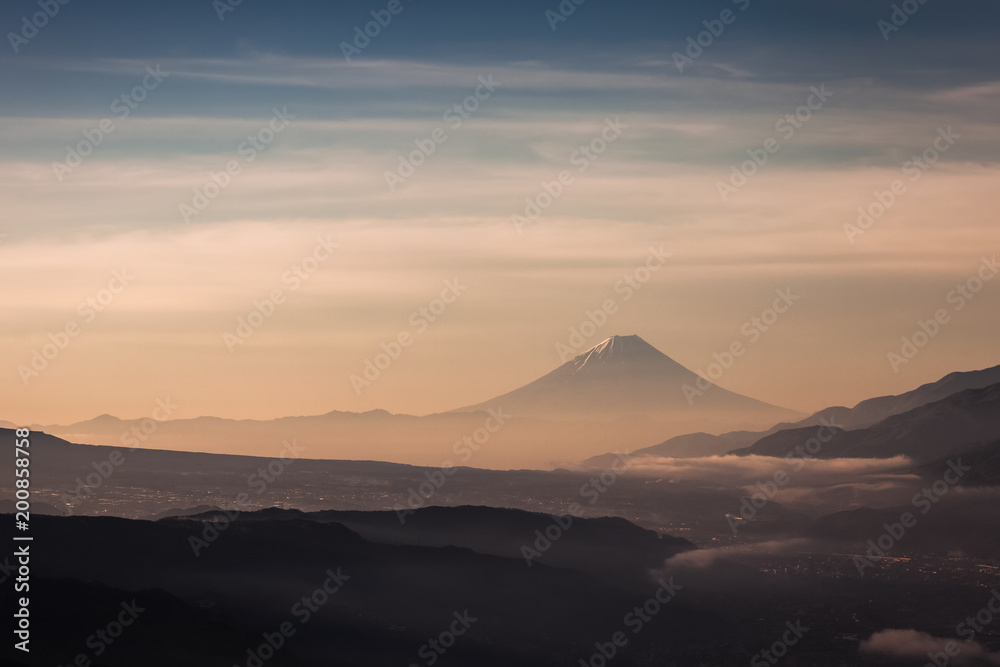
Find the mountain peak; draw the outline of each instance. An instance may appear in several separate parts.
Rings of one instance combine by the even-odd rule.
[[[674,422],[694,422],[710,413],[715,427],[724,422],[739,424],[740,429],[751,423],[772,424],[794,413],[704,383],[699,376],[657,349],[636,334],[611,336],[576,356],[537,380],[486,402],[461,408],[454,412],[469,412],[501,407],[519,416],[561,419],[592,419],[599,415],[635,416],[642,415]],[[691,401],[685,390],[698,386],[701,393],[697,401]]]
[[[637,335],[614,335],[575,357],[567,364],[577,371],[599,365],[640,364],[674,362],[667,356]]]
[[[579,355],[577,358],[595,356],[599,358],[611,358],[627,356],[632,356],[636,354],[647,354],[651,351],[661,355],[659,351],[636,334],[629,335],[613,335]]]
[[[97,423],[122,422],[122,420],[116,416],[105,413],[98,416],[89,421]]]

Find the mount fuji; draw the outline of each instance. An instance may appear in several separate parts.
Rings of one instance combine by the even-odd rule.
[[[605,419],[616,416],[643,416],[665,421],[693,418],[744,424],[757,423],[769,425],[802,417],[799,413],[735,393],[714,385],[661,352],[637,335],[615,335],[584,352],[534,382],[485,402],[457,409],[452,412],[465,413],[500,407],[519,416],[546,419]]]
[[[741,430],[763,431],[781,422],[798,420],[803,416],[711,385],[637,336],[613,336],[530,384],[486,402],[453,411],[422,416],[394,414],[381,410],[357,413],[335,411],[321,415],[286,417],[273,420],[238,420],[207,417],[161,421],[150,431],[147,420],[121,420],[107,415],[67,426],[32,424],[32,429],[80,443],[182,451],[232,453],[254,456],[281,456],[284,441],[293,440],[312,458],[392,462],[436,466],[445,461],[482,467],[548,467],[580,460],[620,446],[629,450],[656,445],[671,437],[699,431],[714,433]],[[465,443],[474,436],[474,448]]]

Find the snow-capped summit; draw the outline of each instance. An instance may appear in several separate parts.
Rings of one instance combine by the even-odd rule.
[[[685,371],[684,367],[671,359],[637,335],[633,334],[624,336],[614,335],[575,357],[569,362],[577,373],[595,370],[595,366],[612,365],[652,364],[660,367],[664,370]]]

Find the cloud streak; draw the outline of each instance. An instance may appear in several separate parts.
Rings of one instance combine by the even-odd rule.
[[[926,659],[929,654],[942,654],[949,664],[962,665],[1000,665],[1000,652],[990,652],[977,642],[964,642],[953,639],[935,637],[930,634],[911,629],[886,629],[875,633],[867,639],[862,641],[859,648],[861,653],[888,656],[907,659]]]

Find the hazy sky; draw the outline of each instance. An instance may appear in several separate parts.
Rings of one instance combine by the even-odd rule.
[[[636,333],[692,370],[704,369],[737,340],[747,349],[716,381],[726,388],[803,411],[911,389],[950,372],[999,364],[1000,277],[948,294],[978,274],[992,278],[998,250],[1000,62],[998,3],[928,1],[894,31],[891,2],[685,2],[589,0],[557,22],[558,0],[481,3],[423,0],[388,3],[245,0],[220,16],[221,0],[68,3],[36,31],[21,19],[41,11],[35,2],[9,1],[0,10],[0,212],[1,420],[66,423],[104,413],[146,417],[164,396],[181,406],[174,416],[268,417],[378,408],[420,414],[476,403],[519,386],[556,367],[573,328],[611,299],[615,312],[578,345],[582,350],[615,333]],[[911,360],[893,368],[887,356],[937,313],[943,324]],[[369,385],[350,380],[401,334],[410,344]],[[392,20],[347,60],[343,52],[374,11]],[[276,292],[281,301],[245,341],[236,328],[242,319]],[[719,183],[753,155],[767,160],[739,187],[720,194]],[[434,150],[413,173],[386,181],[417,143]],[[846,230],[881,192],[888,209],[862,232]],[[548,205],[527,225],[514,225],[513,214],[526,215],[526,197]],[[798,299],[773,321],[767,313],[781,289]],[[70,145],[89,154],[64,169]],[[678,70],[675,51],[695,55]],[[670,258],[652,261],[649,247]]]

